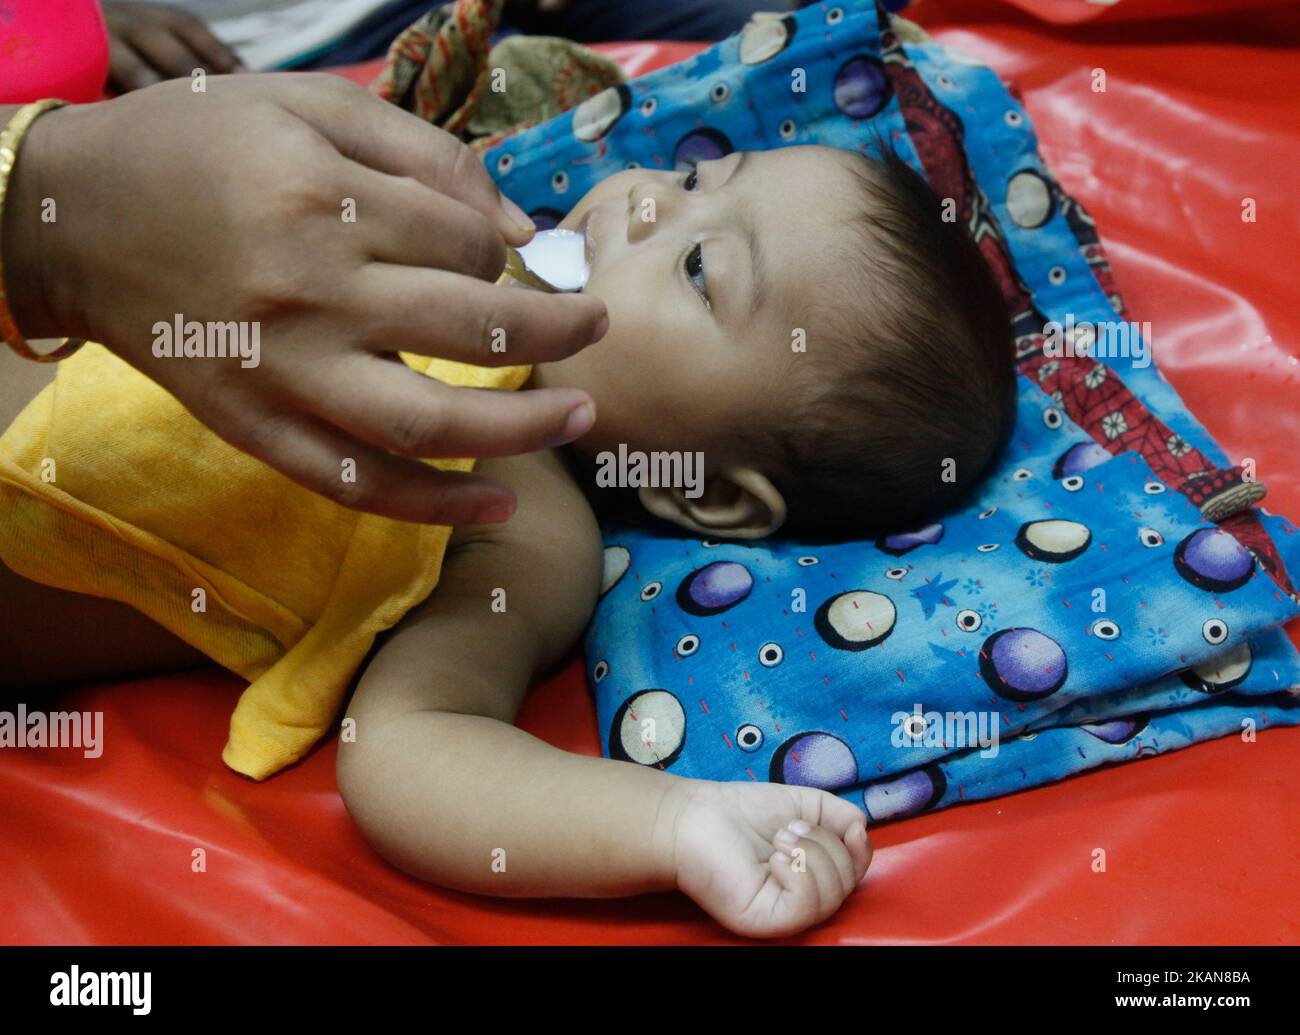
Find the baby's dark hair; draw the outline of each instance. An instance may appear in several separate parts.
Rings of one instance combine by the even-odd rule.
[[[780,460],[773,480],[788,502],[786,532],[805,538],[843,539],[911,529],[956,504],[985,473],[1008,439],[1016,411],[1012,331],[1001,290],[969,234],[922,178],[888,145],[878,160],[846,153],[847,164],[861,180],[864,201],[847,221],[853,232],[833,245],[844,264],[843,277],[832,286],[842,292],[843,304],[827,306],[824,293],[815,312],[808,313],[807,354],[794,356],[790,409],[769,442]]]

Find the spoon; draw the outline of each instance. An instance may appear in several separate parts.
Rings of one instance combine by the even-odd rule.
[[[585,257],[585,238],[582,233],[566,229],[556,228],[537,232],[529,243],[518,249],[507,248],[507,259],[503,277],[507,276],[527,286],[552,293],[581,291],[589,280],[590,268]]]

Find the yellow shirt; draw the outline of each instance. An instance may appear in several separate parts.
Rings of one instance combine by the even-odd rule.
[[[56,380],[28,405],[0,439],[0,560],[17,573],[42,584],[126,602],[249,682],[234,711],[223,759],[230,767],[259,781],[301,758],[334,722],[355,673],[377,636],[430,594],[438,579],[451,528],[413,524],[348,510],[299,486],[261,462],[227,445],[158,385],[98,345],[88,345],[60,365]],[[484,368],[403,354],[411,368],[449,384],[511,390],[526,383],[530,367]],[[469,471],[473,459],[436,460],[440,469]]]

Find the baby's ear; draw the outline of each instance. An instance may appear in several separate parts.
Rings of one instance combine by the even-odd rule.
[[[691,499],[688,488],[664,488],[642,487],[638,489],[638,497],[643,507],[653,515],[700,534],[725,538],[756,539],[765,538],[779,529],[786,519],[787,507],[782,494],[765,475],[750,466],[726,468],[707,477],[699,496]]]

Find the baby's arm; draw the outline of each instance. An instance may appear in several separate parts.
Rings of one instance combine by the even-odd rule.
[[[346,716],[356,723],[354,743],[345,736],[338,759],[338,785],[349,810],[371,844],[395,865],[424,879],[463,890],[507,896],[605,897],[682,887],[729,928],[756,935],[791,933],[833,912],[863,874],[869,853],[859,810],[821,791],[768,785],[731,785],[681,779],[658,769],[562,752],[511,725],[534,676],[565,656],[585,625],[597,596],[601,562],[599,535],[587,505],[554,458],[536,456],[493,464],[492,472],[517,487],[520,509],[506,527],[461,532],[434,595],[399,626],[368,666]],[[493,611],[494,593],[504,590],[505,611]],[[778,833],[793,822],[796,828],[782,841]]]
[[[518,512],[505,527],[460,531],[435,592],[386,641],[364,673],[346,717],[356,721],[356,743],[343,742],[338,759],[339,790],[367,838],[389,860],[414,875],[460,889],[500,895],[614,896],[673,887],[669,837],[659,826],[664,794],[677,779],[661,771],[564,753],[511,725],[533,676],[564,656],[583,630],[598,593],[601,557],[598,531],[586,503],[553,457],[534,457],[495,463],[492,474],[511,480],[520,499]]]

